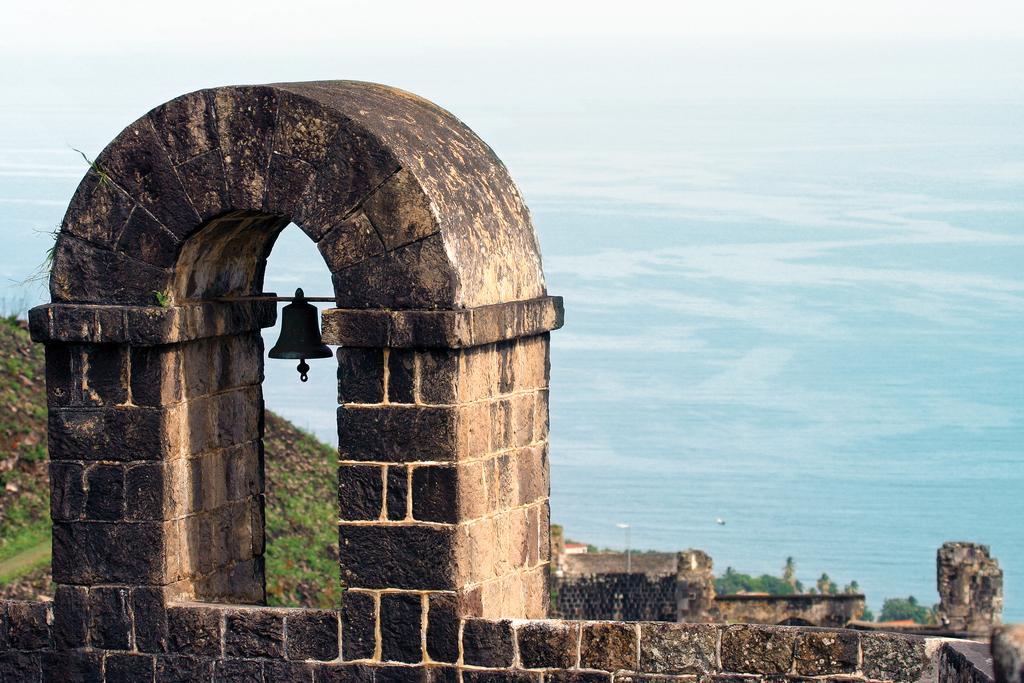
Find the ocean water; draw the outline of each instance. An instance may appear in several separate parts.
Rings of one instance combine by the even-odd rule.
[[[629,523],[633,548],[702,548],[713,556],[717,569],[778,573],[791,555],[805,584],[826,571],[840,585],[856,579],[876,611],[885,597],[912,595],[935,603],[935,550],[946,539],[988,542],[1006,572],[1006,619],[1024,620],[1024,165],[1024,100],[680,99],[623,100],[610,98],[518,108],[467,101],[456,111],[500,153],[524,191],[542,246],[549,291],[565,298],[566,326],[552,335],[551,416],[552,515],[571,538],[618,549],[626,543],[619,523]],[[4,107],[0,108],[0,297],[11,312],[44,300],[42,288],[26,283],[85,168],[68,140],[92,154],[142,110],[137,107]],[[328,440],[335,441],[332,362],[314,363],[310,384],[299,384],[291,362],[267,363],[266,404]],[[330,280],[314,248],[296,228],[288,228],[272,255],[266,289],[284,294],[301,285],[310,294],[329,293]]]

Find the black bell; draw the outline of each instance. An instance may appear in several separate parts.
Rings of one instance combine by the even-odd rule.
[[[281,334],[275,346],[269,351],[268,356],[277,359],[300,359],[297,370],[300,374],[301,381],[307,382],[309,367],[304,360],[315,358],[327,358],[333,356],[331,349],[322,342],[318,320],[318,311],[316,307],[305,300],[303,290],[299,287],[296,291],[294,301],[283,308]]]

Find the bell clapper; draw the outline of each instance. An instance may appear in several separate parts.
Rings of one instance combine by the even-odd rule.
[[[310,366],[305,362],[305,359],[300,359],[300,362],[297,367],[297,370],[300,374],[300,379],[303,383],[308,381],[308,371],[310,370]]]

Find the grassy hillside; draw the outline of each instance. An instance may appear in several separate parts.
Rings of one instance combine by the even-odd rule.
[[[23,324],[11,319],[0,319],[0,598],[31,598],[52,593],[49,576],[50,519],[46,450],[45,372],[42,347],[32,343]],[[267,491],[267,557],[268,600],[271,604],[324,607],[338,605],[340,597],[337,563],[336,500],[336,451],[269,411],[266,417],[265,452]]]

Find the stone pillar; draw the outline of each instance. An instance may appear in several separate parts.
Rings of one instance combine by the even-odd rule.
[[[273,304],[207,304],[167,308],[119,306],[51,305],[32,310],[32,337],[46,344],[53,555],[52,565],[55,584],[55,627],[69,646],[81,645],[89,630],[93,647],[126,648],[134,637],[128,615],[157,614],[166,597],[257,603],[264,599],[262,464],[262,341],[258,329],[273,324],[276,312]]]
[[[712,622],[711,613],[715,599],[715,589],[712,557],[700,550],[691,549],[679,552],[676,584],[677,622]]]
[[[344,346],[339,351],[339,530],[344,620],[349,630],[345,648],[359,648],[353,633],[364,631],[368,648],[377,622],[382,633],[397,632],[423,619],[428,631],[459,616],[539,618],[546,614],[549,549],[548,404],[549,330],[561,325],[561,310],[554,299],[544,299],[456,312],[330,310],[324,313],[324,341]],[[405,662],[419,654],[395,649],[378,655]]]
[[[994,625],[1000,623],[1003,601],[1002,571],[996,559],[990,556],[988,545],[959,542],[947,542],[937,551],[937,582],[940,598],[938,617],[941,624],[954,631],[963,631],[987,635]]]
[[[995,628],[991,635],[991,651],[996,683],[1024,683],[1024,627],[1018,624]]]

